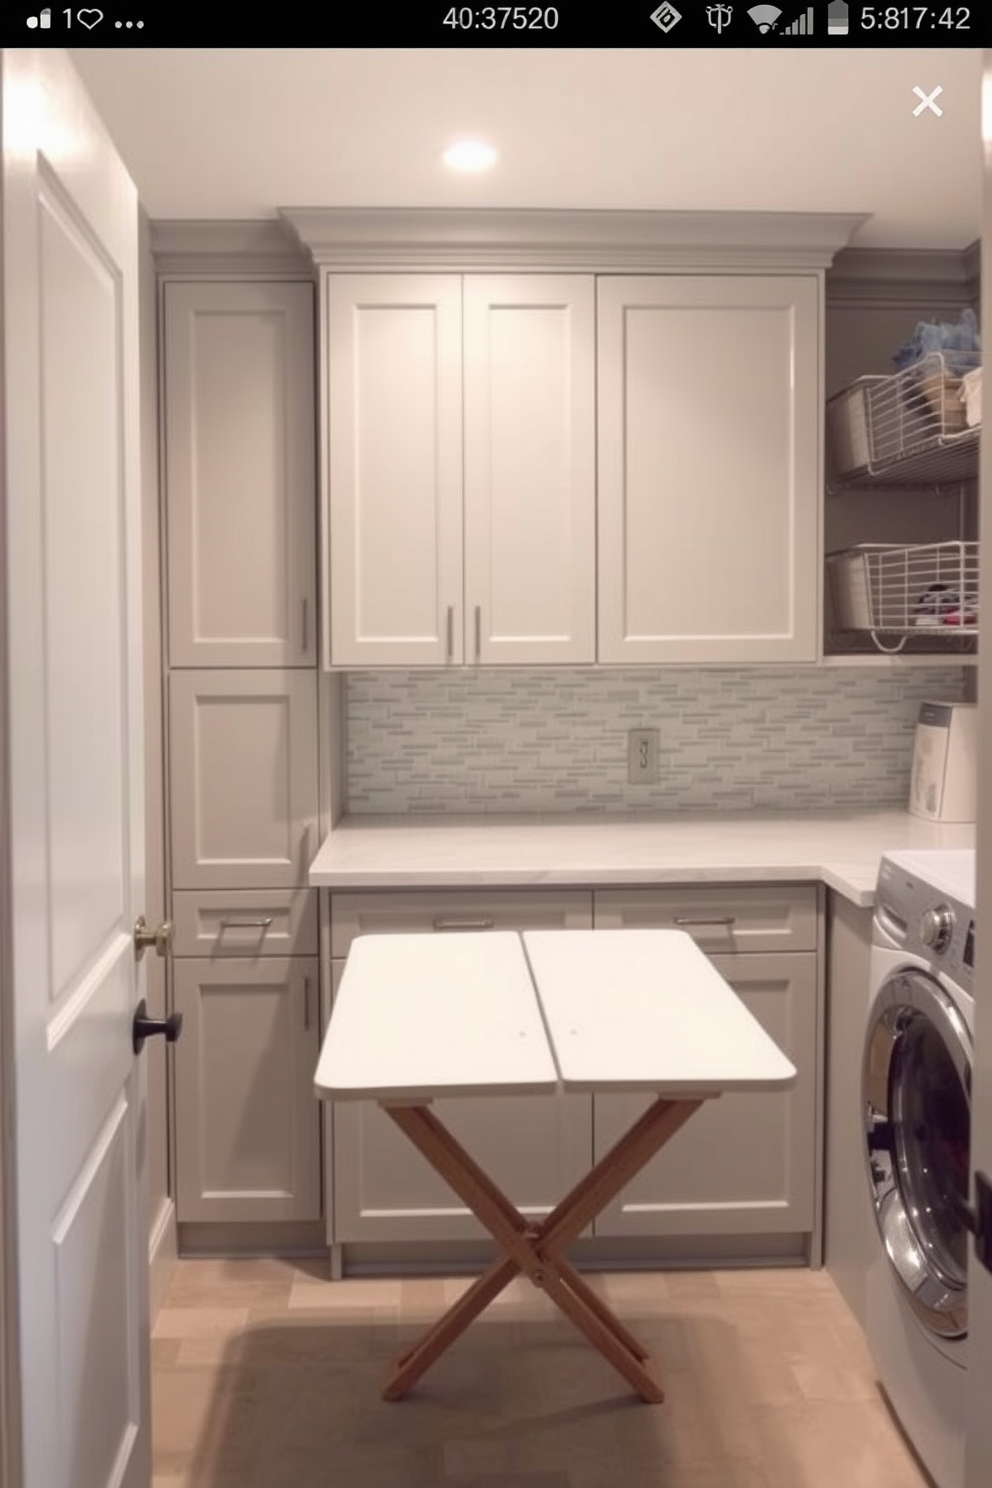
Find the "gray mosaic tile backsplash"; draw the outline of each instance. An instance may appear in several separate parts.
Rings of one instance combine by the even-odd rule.
[[[350,673],[346,680],[347,738],[347,812],[352,813],[575,812],[838,809],[903,804],[907,795],[913,732],[921,699],[958,700],[964,693],[964,669],[948,666],[884,670],[847,668],[689,670],[521,669]],[[659,781],[634,787],[627,783],[627,730],[638,726],[659,728]]]

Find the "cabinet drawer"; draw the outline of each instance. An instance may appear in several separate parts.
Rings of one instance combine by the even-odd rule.
[[[232,956],[251,959],[260,956],[314,956],[318,954],[317,892],[312,890],[240,891],[178,892],[173,893],[174,955],[178,957],[196,956],[213,958]]]
[[[780,886],[743,887],[735,885],[692,888],[661,888],[596,891],[594,898],[595,928],[684,928],[706,952],[719,953],[815,950],[817,943],[817,898],[815,886],[787,884]]]
[[[353,940],[361,934],[375,933],[455,932],[461,930],[517,930],[592,927],[592,893],[579,890],[566,892],[482,890],[459,891],[417,891],[331,894],[331,932],[333,957],[345,957]]]

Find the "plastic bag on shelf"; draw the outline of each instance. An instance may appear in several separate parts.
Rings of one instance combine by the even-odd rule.
[[[974,367],[977,355],[982,348],[977,316],[971,308],[962,310],[957,323],[937,322],[918,322],[911,338],[894,352],[892,358],[893,364],[901,371],[926,357],[938,353],[942,353],[944,367],[951,375],[960,376]]]

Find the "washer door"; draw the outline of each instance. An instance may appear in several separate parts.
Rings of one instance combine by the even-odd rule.
[[[964,1221],[968,1196],[972,1043],[970,1033],[955,1003],[936,980],[924,972],[906,968],[892,975],[875,996],[869,1017],[863,1066],[862,1103],[869,1188],[877,1226],[889,1261],[906,1298],[923,1327],[942,1338],[962,1338],[967,1332],[967,1261],[969,1232]]]

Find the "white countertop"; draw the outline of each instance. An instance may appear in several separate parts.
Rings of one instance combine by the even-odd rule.
[[[341,889],[366,889],[647,885],[685,883],[822,881],[858,906],[872,905],[879,859],[887,849],[973,847],[976,827],[926,822],[899,810],[871,813],[751,813],[722,816],[655,815],[599,816],[359,816],[343,818],[326,837],[310,867],[311,885]]]

